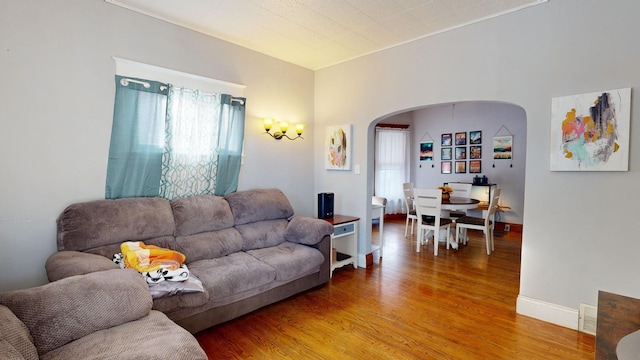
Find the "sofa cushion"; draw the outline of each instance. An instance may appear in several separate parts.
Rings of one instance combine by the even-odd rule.
[[[0,305],[0,357],[4,358],[4,354],[13,355],[8,357],[9,359],[13,358],[20,359],[38,359],[38,354],[28,329],[7,307]]]
[[[7,306],[28,328],[39,354],[44,354],[58,347],[99,330],[106,329],[130,321],[136,320],[146,315],[151,309],[152,301],[146,282],[140,274],[130,269],[116,269],[69,277],[52,283],[33,288],[11,291],[0,294],[0,304]]]
[[[284,234],[288,221],[283,219],[277,220],[270,220],[235,226],[236,228],[241,235],[243,242],[242,249],[246,251],[247,250],[275,246],[285,241]]]
[[[58,250],[71,250],[91,252],[110,257],[114,254],[112,249],[117,249],[122,242],[129,241],[143,241],[147,244],[151,244],[166,247],[153,241],[155,239],[174,235],[174,221],[171,207],[168,201],[160,198],[125,198],[114,200],[99,200],[73,204],[67,207],[58,218],[57,244]],[[106,252],[95,249],[110,245],[110,249]]]
[[[167,314],[180,309],[196,307],[204,305],[209,302],[209,294],[203,283],[203,292],[184,293],[160,298],[153,299],[153,309],[161,311]]]
[[[222,257],[242,250],[243,240],[239,232],[234,228],[229,228],[221,230],[191,235],[181,236],[176,237],[177,250],[186,255],[186,263],[189,264],[194,261],[213,258]]]
[[[220,298],[241,293],[263,285],[275,280],[275,272],[274,268],[250,255],[243,252],[239,252],[224,257],[212,259],[201,260],[191,263],[189,267],[190,271],[198,277],[202,282],[205,288],[209,293],[210,299]]]
[[[124,323],[118,326],[113,327],[93,332],[84,337],[53,350],[41,356],[42,360],[57,359],[155,359],[207,359],[206,355],[194,337],[188,332],[170,320],[163,313],[152,310],[149,314],[137,320]]]
[[[247,251],[248,254],[268,264],[274,268],[276,273],[276,280],[283,281],[287,281],[307,275],[318,271],[320,266],[324,261],[324,257],[321,252],[314,248],[308,246],[287,242],[285,242],[277,246]]]
[[[308,217],[294,216],[290,221],[285,231],[284,236],[285,239],[290,242],[308,245],[314,245],[321,241],[326,236],[332,234],[334,230],[334,226],[324,220]]]
[[[175,236],[181,236],[195,234],[219,230],[232,227],[234,224],[234,218],[228,203],[223,197],[211,195],[201,195],[186,198],[176,199],[170,202],[173,213],[175,224]]]
[[[50,256],[45,263],[45,267],[49,281],[56,281],[68,277],[76,275],[83,275],[92,272],[114,269],[118,269],[119,265],[115,264],[112,260],[100,255],[80,252],[76,251],[58,251]]]
[[[224,197],[228,202],[234,217],[235,225],[239,225],[267,220],[280,219],[287,219],[294,215],[294,211],[289,201],[282,191],[275,189],[254,189],[229,194]]]

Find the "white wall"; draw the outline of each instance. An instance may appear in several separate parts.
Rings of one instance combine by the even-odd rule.
[[[434,188],[446,182],[473,182],[474,176],[487,176],[490,182],[501,188],[500,205],[512,207],[499,214],[499,221],[516,224],[523,224],[526,147],[526,118],[522,108],[509,104],[490,102],[462,102],[456,104],[452,114],[452,104],[436,105],[413,111],[412,152],[413,165],[411,170],[412,180],[416,187],[429,187]],[[455,174],[455,141],[451,148],[454,153],[451,161],[454,166],[451,174],[441,174],[440,164],[441,160],[441,134],[450,133],[455,137],[455,132],[468,132],[482,130],[482,147],[481,174],[469,174],[469,140],[465,147],[467,151],[467,174]],[[514,136],[513,160],[493,160],[493,137],[497,134]],[[434,162],[421,162],[416,160],[419,156],[419,143],[428,140],[430,134],[434,142]],[[483,193],[489,189],[478,189],[478,194],[474,196],[488,202],[488,194]],[[472,216],[481,216],[481,213],[471,210]]]
[[[66,206],[74,202],[104,198],[105,177],[113,109],[115,56],[225,81],[246,85],[247,109],[245,140],[245,162],[240,175],[240,189],[277,187],[285,191],[297,214],[312,215],[313,209],[313,72],[201,34],[188,30],[100,1],[72,0],[58,1],[36,0],[11,0],[0,2],[0,67],[3,79],[0,83],[0,239],[0,291],[28,287],[46,282],[44,264],[47,257],[56,250],[55,227],[57,217]],[[308,124],[303,140],[277,142],[264,134],[260,119],[263,115]]]
[[[387,115],[428,105],[464,101],[501,101],[521,106],[527,114],[527,146],[521,281],[518,312],[572,327],[577,325],[576,311],[581,303],[596,305],[598,289],[640,298],[640,278],[638,274],[640,243],[629,225],[637,222],[635,208],[640,195],[626,191],[618,193],[614,189],[634,189],[640,181],[638,170],[639,146],[632,141],[629,172],[549,172],[550,105],[552,97],[625,87],[637,87],[640,83],[640,49],[636,45],[640,24],[636,18],[640,11],[640,2],[622,0],[606,1],[563,0],[550,2],[357,59],[316,72],[315,111],[316,129],[347,122],[354,124],[354,162],[361,164],[362,174],[328,172],[322,169],[322,136],[317,132],[315,146],[315,165],[316,192],[330,189],[335,192],[338,212],[369,218],[373,155],[371,151],[372,122]],[[634,124],[640,119],[638,111],[632,111],[631,139],[637,138],[640,131]],[[362,222],[360,229],[360,252],[371,229]],[[633,97],[632,109],[640,109],[640,99]]]

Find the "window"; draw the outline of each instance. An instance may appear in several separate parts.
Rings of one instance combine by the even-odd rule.
[[[410,133],[408,129],[376,127],[375,156],[375,195],[386,198],[387,202],[385,213],[390,214],[402,213],[405,209],[404,204],[404,200],[403,183],[409,182],[409,149]]]
[[[116,75],[116,97],[114,107],[114,116],[105,193],[106,198],[150,196],[160,196],[170,199],[201,194],[212,194],[223,195],[236,190],[240,167],[244,126],[245,99],[222,94],[208,93],[198,90],[174,86],[167,83]]]

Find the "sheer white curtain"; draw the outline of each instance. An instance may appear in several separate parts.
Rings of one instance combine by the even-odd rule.
[[[410,133],[408,129],[385,128],[379,127],[376,131],[375,156],[375,176],[374,180],[375,186],[374,195],[387,198],[386,214],[396,214],[405,212],[404,202],[403,183],[409,182],[410,176]]]
[[[163,166],[160,187],[160,193],[162,197],[170,199],[201,194],[213,194],[214,192],[218,161],[218,120],[220,116],[220,103],[218,94],[209,94],[201,91],[171,86],[167,114],[165,150],[163,156]]]

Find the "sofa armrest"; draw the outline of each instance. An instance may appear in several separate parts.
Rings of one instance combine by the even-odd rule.
[[[115,264],[112,260],[100,255],[93,254],[76,251],[58,251],[50,256],[47,260],[45,266],[46,271],[49,281],[55,281],[72,276],[78,275],[82,275],[94,272],[115,269],[119,269],[119,265]]]
[[[314,245],[321,241],[324,237],[333,233],[334,229],[333,225],[324,220],[315,218],[300,216],[295,216],[290,220],[284,233],[284,239],[290,242],[307,245]]]
[[[99,330],[106,329],[142,318],[150,312],[152,307],[152,299],[147,285],[143,277],[132,269],[117,269],[91,273],[86,275],[74,276],[33,288],[11,291],[0,294],[0,304],[9,308],[26,326],[40,355]]]
[[[12,313],[10,309],[0,304],[0,359],[38,359],[38,354],[32,338],[27,327]]]
[[[320,276],[319,281],[322,283],[329,281],[331,277],[331,261],[332,257],[331,235],[327,235],[322,238],[322,240],[316,244],[311,246],[317,249],[323,254],[324,258],[324,262],[320,266],[320,271],[319,269]]]

